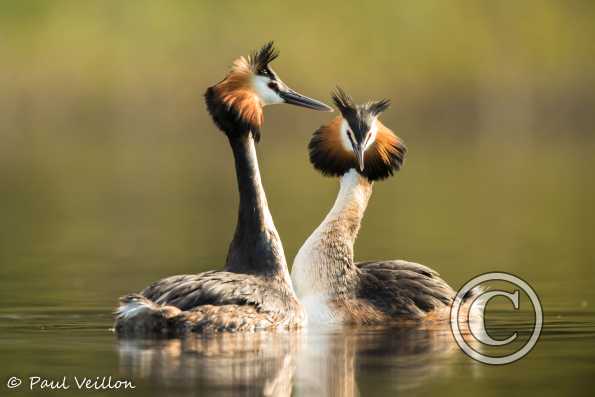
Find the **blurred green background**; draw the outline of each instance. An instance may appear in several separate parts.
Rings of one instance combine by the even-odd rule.
[[[0,305],[11,307],[28,305],[110,307],[122,293],[134,291],[163,276],[222,267],[235,224],[237,196],[231,152],[223,135],[213,126],[205,110],[201,93],[223,77],[233,60],[274,39],[282,55],[272,66],[291,87],[328,102],[331,89],[339,83],[359,101],[388,97],[394,102],[382,121],[400,135],[410,148],[406,164],[397,177],[377,184],[356,248],[357,259],[404,258],[436,267],[455,288],[478,273],[494,270],[513,271],[547,292],[542,298],[551,308],[563,300],[573,307],[582,303],[580,287],[562,293],[557,284],[575,285],[595,279],[593,246],[594,204],[595,2],[585,1],[384,1],[380,2],[310,1],[290,2],[110,1],[1,1],[0,6],[0,222]],[[318,175],[308,163],[306,147],[310,134],[332,116],[287,106],[266,108],[262,142],[258,147],[264,183],[276,223],[284,242],[288,261],[330,208],[337,191],[337,181]]]

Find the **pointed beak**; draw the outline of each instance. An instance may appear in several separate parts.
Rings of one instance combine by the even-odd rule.
[[[305,96],[285,86],[285,87],[280,88],[278,94],[286,103],[307,108],[315,110],[322,111],[332,112],[333,108],[319,101]]]
[[[355,151],[357,161],[358,163],[360,173],[361,172],[364,170],[365,162],[364,156],[365,152],[363,145],[359,145]]]

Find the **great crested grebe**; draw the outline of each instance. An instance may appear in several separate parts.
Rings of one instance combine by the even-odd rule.
[[[305,321],[305,314],[293,290],[281,241],[272,219],[261,182],[254,140],[258,141],[263,120],[263,107],[271,104],[287,103],[321,111],[332,111],[331,107],[297,93],[286,86],[268,65],[279,55],[270,42],[247,58],[241,57],[234,61],[231,70],[223,80],[206,90],[205,97],[207,108],[215,123],[228,137],[234,156],[240,199],[237,225],[228,253],[224,271],[210,271],[198,274],[174,276],[155,282],[139,293],[124,296],[116,313],[115,329],[120,335],[139,334],[181,334],[186,332],[255,331],[255,330],[300,327]]]
[[[372,192],[373,181],[387,178],[400,169],[407,149],[401,140],[378,120],[378,115],[388,108],[390,101],[384,100],[358,105],[341,89],[337,88],[332,98],[342,114],[314,133],[309,145],[310,161],[323,175],[340,177],[340,191],[333,207],[324,220],[301,247],[293,263],[292,278],[298,297],[306,309],[309,323],[333,323],[384,324],[388,322],[429,319],[446,319],[456,292],[431,269],[420,264],[399,260],[375,261],[354,263],[353,247],[368,201]]]

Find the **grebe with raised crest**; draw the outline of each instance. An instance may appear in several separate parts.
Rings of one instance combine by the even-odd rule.
[[[312,233],[299,250],[292,267],[292,279],[298,297],[306,309],[309,323],[387,324],[391,322],[436,319],[444,320],[448,318],[450,306],[456,293],[434,270],[419,264],[402,260],[355,262],[353,247],[371,194],[374,181],[382,180],[391,176],[401,168],[407,150],[401,139],[379,121],[378,116],[389,107],[389,100],[374,101],[358,105],[339,87],[333,94],[333,99],[341,114],[314,133],[309,144],[310,161],[316,169],[326,176],[340,177],[340,190],[333,207],[318,228]]]
[[[271,41],[247,58],[241,57],[234,61],[231,71],[222,81],[207,89],[205,96],[207,108],[215,123],[228,137],[234,157],[240,200],[236,230],[230,245],[224,270],[168,277],[152,284],[139,293],[123,296],[116,312],[115,330],[120,335],[177,335],[189,332],[253,331],[267,329],[294,328],[304,325],[306,320],[304,312],[294,292],[281,241],[269,210],[259,171],[255,145],[258,141],[263,120],[263,108],[268,105],[286,103],[321,111],[333,111],[330,107],[321,102],[304,96],[290,89],[268,65],[279,55]]]

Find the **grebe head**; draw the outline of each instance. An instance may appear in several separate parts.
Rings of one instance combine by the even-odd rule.
[[[364,104],[355,104],[350,96],[338,86],[331,96],[342,115],[332,120],[330,124],[323,126],[315,132],[309,144],[310,160],[316,169],[329,176],[341,176],[351,169],[355,169],[371,181],[385,179],[401,168],[406,152],[406,147],[398,137],[378,120],[378,116],[389,107],[390,101],[385,99],[377,101],[370,101]]]
[[[273,42],[269,42],[246,58],[242,56],[234,61],[231,70],[225,78],[207,91],[207,105],[216,122],[221,126],[211,102],[216,102],[215,106],[221,104],[240,122],[245,124],[253,133],[257,139],[259,130],[263,120],[262,107],[269,105],[285,103],[320,111],[334,111],[331,107],[319,101],[300,94],[288,87],[270,67],[270,63],[278,57],[279,53],[274,47]],[[209,98],[210,94],[214,94],[214,98]]]

